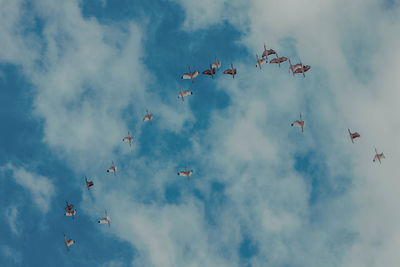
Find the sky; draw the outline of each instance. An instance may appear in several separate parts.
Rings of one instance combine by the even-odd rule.
[[[144,1],[112,0],[0,0],[0,119],[3,126],[0,132],[0,266],[243,266],[306,267],[321,266],[400,266],[400,185],[399,174],[400,150],[396,137],[400,132],[400,80],[398,63],[400,59],[400,2],[393,0],[316,1],[234,0],[229,1],[161,0]],[[288,74],[289,64],[264,64],[261,69],[256,68],[256,54],[262,55],[264,43],[284,57],[312,66],[305,76]],[[193,82],[180,78],[189,68],[203,72],[215,58],[223,63],[213,79],[200,74]],[[64,216],[65,200],[75,205],[77,213],[74,219]],[[290,125],[301,113],[306,123],[304,131]],[[232,63],[238,71],[235,78],[222,74]],[[386,155],[381,164],[372,161],[376,149]],[[177,98],[180,88],[194,92],[183,101]],[[104,216],[105,209],[110,217],[111,227],[96,222]],[[176,174],[186,168],[194,170],[189,180]],[[67,251],[64,242],[64,234],[77,242]],[[121,140],[129,132],[134,136],[132,147]],[[143,121],[147,108],[153,115],[152,125]],[[353,144],[348,136],[348,129],[361,135]],[[106,172],[113,162],[118,168],[116,176]],[[89,191],[85,186],[85,175],[95,183]]]

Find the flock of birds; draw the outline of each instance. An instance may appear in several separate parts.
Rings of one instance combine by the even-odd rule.
[[[300,62],[292,66],[291,60],[286,57],[279,57],[277,52],[272,49],[267,49],[264,43],[264,50],[260,59],[257,53],[256,56],[256,67],[261,69],[263,64],[268,62],[268,56],[275,55],[275,57],[269,61],[270,64],[278,64],[279,68],[283,62],[289,61],[289,74],[291,71],[294,77],[297,74],[302,74],[305,78],[305,73],[312,68],[308,65],[304,65]],[[221,62],[219,62],[215,56],[215,62],[211,63],[209,68],[202,72],[203,75],[209,75],[212,79],[221,66]],[[199,75],[199,70],[192,71],[189,65],[189,72],[184,74],[180,79],[190,79],[193,83],[195,78]],[[77,212],[73,205],[66,202],[65,212],[64,216],[71,216],[73,219]],[[305,122],[302,118],[302,114],[300,112],[300,119],[291,123],[291,126],[295,126],[300,127],[302,132],[304,132]],[[193,170],[188,170],[185,166],[185,170],[178,171],[177,175],[185,177],[189,180],[191,175],[193,174]],[[98,220],[98,224],[107,224],[110,228],[111,222],[110,218],[108,215],[107,210],[105,210],[105,217]],[[181,87],[177,98],[183,100],[186,97],[194,93],[189,90],[183,91]],[[229,75],[233,78],[237,75],[237,71],[231,63],[231,68],[226,69],[223,73]],[[64,239],[67,250],[69,251],[69,247],[77,242],[72,239],[68,239],[64,233]],[[383,153],[378,153],[375,147],[375,155],[373,159],[374,163],[377,159],[381,164],[381,159],[385,157]],[[146,110],[146,114],[143,119],[144,122],[149,121],[150,125],[152,125],[152,121],[153,115]],[[360,134],[356,132],[352,133],[349,128],[348,131],[352,143],[354,143],[354,139],[360,138]],[[128,135],[122,139],[123,142],[128,141],[130,147],[132,146],[133,138],[128,130]],[[117,167],[112,160],[112,166],[106,170],[109,173],[117,174]],[[86,186],[88,190],[94,186],[94,182],[88,180],[85,176]]]

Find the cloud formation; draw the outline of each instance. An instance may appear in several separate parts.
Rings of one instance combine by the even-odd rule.
[[[55,188],[52,181],[48,178],[38,174],[32,173],[28,171],[23,168],[19,168],[10,163],[9,163],[1,167],[1,170],[6,173],[11,171],[11,175],[17,184],[21,186],[25,189],[29,191],[33,200],[37,207],[42,213],[46,213],[49,211],[51,204],[51,200],[55,193]],[[14,217],[13,221],[15,222],[15,218],[17,214],[16,210],[14,211],[11,210],[11,217]]]

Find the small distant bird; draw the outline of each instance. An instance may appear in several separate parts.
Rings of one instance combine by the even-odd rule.
[[[194,94],[189,90],[183,91],[182,92],[182,88],[180,88],[180,92],[178,96],[178,100],[179,98],[183,99],[181,100],[184,101],[184,97],[187,96]]]
[[[360,136],[360,134],[356,132],[353,133],[352,134],[348,128],[349,135],[351,139],[352,143],[354,143],[354,141],[352,141],[356,138],[359,138]]]
[[[146,121],[150,121],[151,126],[152,124],[152,114],[149,114],[148,110],[146,108],[146,114],[144,118],[143,119],[144,123]]]
[[[192,176],[193,170],[189,170],[189,172],[185,166],[185,171],[180,171],[178,172],[178,176],[183,176],[187,177],[187,178],[189,181],[191,174]]]
[[[266,63],[266,58],[259,59],[258,54],[256,54],[257,62],[256,67],[259,67],[261,70],[261,65],[264,63]]]
[[[193,79],[198,76],[199,72],[196,70],[192,72],[190,66],[189,67],[189,73],[185,73],[181,78],[182,79],[191,79],[192,81],[193,84]]]
[[[112,168],[111,166],[108,170],[107,168],[107,172],[113,172],[115,176],[117,171],[117,165],[116,167],[113,161],[112,162]]]
[[[279,65],[280,68],[280,64],[288,60],[288,58],[284,57],[279,57],[278,58],[278,54],[276,54],[277,57],[274,59],[270,60],[269,64],[270,62],[270,64],[274,64],[274,63]]]
[[[266,59],[266,64],[268,61],[268,56],[274,54],[278,54],[272,49],[268,49],[267,51],[266,46],[264,42],[264,51],[262,55],[263,56],[261,57]]]
[[[301,62],[297,64],[293,65],[292,66],[291,62],[289,58],[289,62],[290,66],[289,69],[289,73],[292,72],[293,76],[295,75],[295,71],[298,69],[301,69],[303,66]]]
[[[69,247],[77,242],[71,239],[67,241],[66,235],[64,233],[65,246],[66,244],[67,251],[69,251]]]
[[[89,191],[90,186],[91,187],[95,185],[94,184],[93,181],[88,181],[88,180],[85,175],[86,186]]]
[[[380,164],[381,164],[381,159],[386,157],[384,155],[383,153],[378,154],[377,150],[376,149],[375,147],[375,151],[376,153],[373,159],[373,162],[377,161],[376,160],[377,158]]]
[[[232,75],[233,79],[237,73],[236,69],[233,67],[233,64],[231,64],[231,69],[228,69],[224,71],[224,74],[227,74]]]
[[[107,213],[107,210],[105,210],[105,216],[107,216],[99,220],[98,221],[99,224],[103,224],[107,223],[110,228],[110,218]]]
[[[210,68],[212,69],[208,69],[202,72],[203,75],[208,75],[212,77],[213,79],[213,75],[214,76],[216,72],[214,68]]]
[[[221,62],[218,62],[217,57],[215,57],[215,62],[212,63],[210,68],[213,69],[214,69],[216,68],[218,71],[221,66]]]
[[[291,126],[297,126],[301,127],[303,133],[304,130],[305,122],[305,121],[302,120],[302,116],[300,112],[300,120],[297,120],[292,123]]]
[[[308,65],[303,65],[302,67],[295,70],[294,73],[295,74],[297,74],[302,73],[305,78],[305,72],[307,72],[311,67]]]
[[[130,134],[129,130],[128,132],[128,136],[123,138],[122,141],[128,141],[130,146],[131,146],[133,139],[133,138]]]

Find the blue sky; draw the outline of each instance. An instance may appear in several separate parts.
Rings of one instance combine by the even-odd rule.
[[[397,251],[400,245],[400,214],[397,206],[400,183],[396,174],[400,151],[393,138],[400,131],[398,66],[400,38],[399,4],[395,1],[322,1],[302,0],[294,3],[256,0],[248,1],[184,1],[70,0],[0,1],[0,116],[2,124],[0,154],[1,221],[0,260],[2,266],[363,266],[398,266],[400,261]],[[255,54],[262,55],[264,43],[295,62],[300,60],[312,67],[305,77],[288,75],[288,63],[283,63],[280,68],[268,63],[260,70],[255,67]],[[201,72],[207,68],[216,55],[223,65],[214,79],[200,75],[194,82],[179,79],[189,66]],[[77,207],[75,221],[63,215],[66,199]],[[300,111],[307,124],[304,133],[289,124],[299,117]],[[195,170],[189,182],[175,174],[186,167]],[[381,165],[372,163],[375,147],[386,156]],[[221,73],[233,63],[239,73],[234,79]],[[104,215],[105,208],[111,217],[111,227],[96,224]],[[183,102],[177,98],[180,87],[194,92]],[[346,128],[360,132],[361,138],[351,144]],[[63,234],[77,241],[67,253],[63,240]],[[152,125],[142,122],[147,108],[155,116]],[[116,177],[105,172],[113,160],[119,168]],[[121,141],[129,130],[135,138],[132,147]],[[88,192],[84,183],[85,175],[93,179],[95,186]]]

